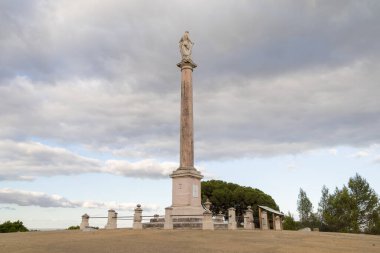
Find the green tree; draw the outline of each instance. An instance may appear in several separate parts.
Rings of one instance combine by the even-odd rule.
[[[321,222],[319,221],[321,220],[319,215],[317,214],[319,213],[314,213],[312,212],[309,217],[308,221],[306,225],[311,228],[318,228],[320,229]]]
[[[355,176],[349,179],[348,186],[345,186],[341,189],[336,188],[334,193],[326,197],[322,195],[323,203],[325,204],[322,213],[322,219],[324,223],[324,230],[327,231],[359,233],[365,232],[366,233],[380,234],[380,208],[379,199],[375,191],[371,188],[366,180],[357,174]]]
[[[310,226],[312,215],[313,207],[311,202],[307,196],[306,192],[301,188],[300,187],[300,191],[298,197],[297,205],[297,209],[299,213],[300,219],[301,224],[306,227],[309,226]]]
[[[29,230],[22,224],[24,223],[18,220],[14,222],[8,221],[7,221],[0,225],[0,233],[20,232],[26,232]]]
[[[353,229],[355,221],[353,218],[353,214],[355,207],[350,195],[349,189],[345,185],[341,190],[336,188],[334,193],[330,196],[328,200],[328,204],[323,217],[328,227],[328,231],[341,232],[355,232]]]
[[[258,218],[258,210],[257,206],[262,205],[270,207],[274,209],[278,210],[278,207],[272,197],[266,194],[260,190],[254,188],[241,186],[239,185],[218,180],[211,180],[209,181],[204,181],[201,183],[202,203],[204,203],[207,198],[212,202],[211,210],[214,215],[220,212],[220,211],[226,215],[228,212],[228,208],[233,207],[236,209],[236,213],[238,221],[238,223],[244,221],[242,216],[248,206],[251,206],[254,211],[254,216]]]
[[[320,222],[319,227],[320,230],[323,231],[328,231],[328,228],[326,223],[324,219],[324,215],[328,207],[328,202],[330,197],[329,190],[324,184],[321,191],[322,195],[318,206],[318,217]]]
[[[380,234],[380,206],[376,211],[374,217],[373,215],[373,220],[371,221],[367,232],[371,234]]]
[[[293,216],[289,211],[288,214],[284,216],[283,227],[284,230],[297,230],[301,227],[300,226],[299,222],[295,221]]]
[[[80,226],[76,225],[78,226],[71,226],[66,229],[68,230],[79,230],[80,228]]]
[[[357,173],[354,177],[349,179],[348,185],[350,196],[354,206],[351,216],[354,221],[352,229],[353,232],[368,232],[372,230],[371,226],[374,226],[374,220],[377,218],[379,205],[379,200],[374,190],[370,187],[368,182],[363,178],[359,175]]]

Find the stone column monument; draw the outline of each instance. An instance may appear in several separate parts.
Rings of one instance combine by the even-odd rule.
[[[180,51],[182,57],[182,61],[176,65],[181,69],[181,105],[180,128],[180,167],[171,174],[172,182],[172,215],[202,215],[204,211],[203,207],[201,205],[201,189],[200,181],[203,177],[199,171],[194,168],[194,161],[193,120],[193,108],[192,75],[193,69],[198,66],[191,60],[192,47],[194,43],[190,40],[188,32],[185,32],[179,43]]]

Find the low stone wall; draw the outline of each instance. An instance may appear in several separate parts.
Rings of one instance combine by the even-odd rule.
[[[161,216],[157,214],[153,216],[143,216],[142,214],[143,210],[139,204],[136,208],[135,207],[133,216],[122,216],[118,217],[117,213],[112,209],[108,211],[108,217],[90,217],[93,218],[108,218],[108,220],[105,229],[117,229],[117,219],[126,220],[133,220],[133,229],[192,229],[215,230],[233,230],[237,229],[236,214],[234,208],[228,208],[228,216],[226,216],[220,212],[220,213],[213,217],[212,213],[208,208],[211,203],[207,200],[207,205],[205,210],[202,215],[173,215],[171,206],[165,209],[165,216]],[[251,230],[255,229],[255,221],[253,217],[253,211],[249,205],[244,215],[244,229]],[[84,230],[89,227],[89,222],[90,216],[85,213],[82,217],[81,230]],[[264,226],[260,229],[268,229],[267,214],[264,210],[261,214],[263,220],[262,225]],[[281,225],[276,224],[276,230],[281,230]],[[278,217],[276,223],[282,222]],[[147,221],[149,222],[143,222],[143,220]]]
[[[164,228],[164,222],[152,222],[148,223],[143,223],[142,225],[144,230],[145,229],[160,229]]]
[[[228,224],[226,223],[214,223],[214,229],[217,230],[228,230]]]

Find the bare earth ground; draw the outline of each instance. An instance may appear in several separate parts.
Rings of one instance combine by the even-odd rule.
[[[21,233],[0,234],[0,253],[32,252],[37,253],[63,253],[89,252],[93,253],[102,252],[110,252],[114,253],[123,252],[142,252],[146,253],[155,252],[175,253],[180,252],[210,253],[217,252],[255,252],[266,253],[281,252],[298,253],[319,252],[338,253],[342,252],[369,253],[373,252],[380,253],[380,236],[333,233],[286,231],[246,231],[242,230],[232,231],[223,230],[217,231],[187,230],[176,230],[172,231],[162,230],[146,230],[140,231],[124,229],[116,230],[103,230],[86,232],[76,231],[33,232]]]

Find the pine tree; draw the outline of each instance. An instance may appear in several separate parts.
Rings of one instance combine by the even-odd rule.
[[[329,200],[330,197],[329,190],[324,184],[321,191],[322,195],[319,203],[318,210],[318,217],[320,221],[320,223],[319,227],[321,231],[328,231],[326,222],[324,218],[325,213],[328,208]]]
[[[297,209],[299,213],[300,219],[301,224],[305,226],[309,226],[312,215],[313,207],[311,202],[307,196],[305,191],[301,188],[300,187],[300,191],[298,197],[297,205]]]
[[[354,209],[352,211],[352,218],[354,222],[352,230],[355,232],[370,232],[374,220],[378,214],[379,202],[377,195],[374,190],[370,187],[368,182],[363,178],[359,175],[357,173],[354,177],[349,179],[348,187],[350,191],[351,198],[354,205]]]

